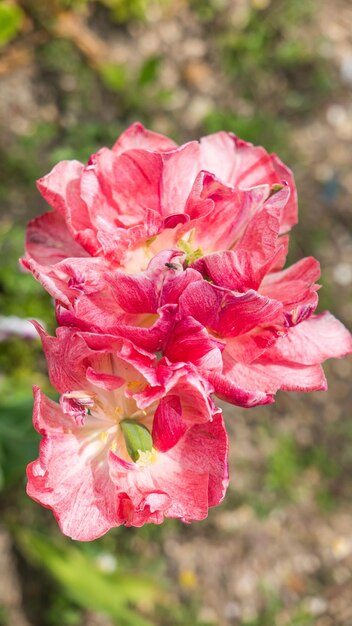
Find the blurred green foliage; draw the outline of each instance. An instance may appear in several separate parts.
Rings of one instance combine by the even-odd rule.
[[[18,33],[22,27],[24,18],[24,14],[18,5],[11,2],[2,1],[0,4],[0,48],[10,42]]]
[[[131,573],[115,571],[108,573],[103,571],[99,563],[77,547],[68,546],[64,541],[57,544],[51,539],[28,530],[21,529],[16,532],[16,538],[22,550],[34,564],[47,570],[52,577],[62,586],[64,593],[83,609],[89,609],[107,614],[122,626],[151,626],[152,622],[138,614],[131,606],[147,607],[152,608],[166,594],[160,583],[150,577],[144,577]]]

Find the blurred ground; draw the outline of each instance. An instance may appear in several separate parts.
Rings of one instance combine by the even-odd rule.
[[[223,128],[277,152],[294,168],[299,192],[300,220],[291,237],[291,261],[312,253],[322,264],[321,310],[329,308],[348,325],[352,319],[351,157],[352,133],[352,5],[348,0],[307,0],[303,5],[293,0],[176,0],[172,2],[39,2],[4,2],[18,11],[6,31],[0,5],[0,190],[2,197],[0,224],[0,303],[3,313],[40,317],[53,325],[51,305],[29,276],[18,275],[16,259],[22,252],[23,228],[28,218],[44,210],[33,182],[61,158],[87,158],[98,146],[112,144],[120,130],[136,119],[181,141]],[[329,393],[280,395],[275,406],[248,411],[226,406],[224,410],[231,437],[231,485],[223,506],[210,512],[208,521],[188,527],[170,521],[160,528],[115,530],[92,546],[79,548],[92,567],[99,561],[102,573],[130,571],[168,582],[169,604],[136,602],[137,610],[159,625],[280,626],[352,626],[352,599],[351,473],[352,469],[351,360],[327,364]],[[70,563],[72,542],[62,543],[50,514],[26,499],[23,493],[24,462],[35,456],[36,441],[30,433],[30,384],[46,380],[40,346],[11,340],[1,345],[0,384],[2,403],[12,398],[13,404],[0,410],[5,417],[0,454],[2,477],[0,550],[1,554],[0,625],[41,626],[139,624],[138,617],[125,618],[97,600],[86,610],[77,589],[73,595],[59,572],[49,544],[36,543],[33,528],[42,532]],[[14,421],[26,435],[24,440],[13,429]]]

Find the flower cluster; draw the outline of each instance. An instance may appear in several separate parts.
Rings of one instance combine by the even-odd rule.
[[[214,403],[213,396],[244,408],[273,402],[276,390],[307,391],[327,389],[321,362],[330,357],[341,357],[352,351],[352,339],[346,328],[328,312],[316,315],[319,263],[310,256],[284,269],[290,229],[297,221],[297,197],[292,173],[277,157],[224,131],[181,146],[134,123],[110,149],[104,148],[90,157],[87,166],[77,161],[63,161],[37,183],[40,192],[53,209],[29,223],[23,267],[31,271],[55,300],[58,327],[56,337],[51,337],[37,324],[47,359],[51,383],[61,395],[58,405],[35,388],[34,426],[42,436],[39,458],[28,466],[28,495],[53,511],[63,532],[75,539],[91,540],[120,524],[140,526],[146,523],[161,523],[165,517],[175,517],[187,522],[206,518],[209,508],[221,502],[228,486],[227,437],[220,409]]]

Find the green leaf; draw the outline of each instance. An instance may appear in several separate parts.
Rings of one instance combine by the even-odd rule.
[[[157,80],[161,61],[161,57],[153,55],[146,59],[143,64],[140,70],[138,78],[138,82],[140,86],[144,86],[151,83],[155,82]]]
[[[146,427],[131,419],[125,419],[120,422],[120,426],[122,430],[129,455],[134,462],[138,461],[141,452],[152,451],[152,438],[150,432]]]
[[[11,3],[4,2],[0,4],[0,46],[3,46],[10,42],[16,35],[22,26],[23,20],[23,13],[20,8],[16,5]]]
[[[114,63],[105,63],[100,69],[100,74],[106,86],[114,91],[119,92],[125,88],[127,83],[127,77],[125,68],[121,65]]]

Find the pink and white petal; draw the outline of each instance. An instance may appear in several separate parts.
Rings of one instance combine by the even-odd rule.
[[[191,424],[207,422],[213,419],[215,407],[210,395],[213,391],[213,387],[208,381],[206,372],[190,370],[181,375],[181,370],[178,381],[176,375],[171,388],[169,392],[179,396],[181,402],[182,418],[186,423]]]
[[[118,210],[116,205],[111,201],[111,197],[107,198],[103,192],[95,171],[95,165],[93,164],[83,168],[80,181],[80,195],[86,206],[92,226],[94,227],[95,231],[104,230],[110,231],[115,227],[123,226],[123,223],[118,220]],[[93,158],[93,163],[98,157],[98,155]]]
[[[83,170],[83,164],[75,160],[70,161],[65,160],[60,162],[46,175],[37,181],[37,186],[44,199],[57,211],[66,219],[68,208],[72,202],[78,202],[82,211],[82,218],[87,218],[81,223],[81,227],[89,226],[88,216],[85,208],[79,196],[79,189],[77,185]]]
[[[208,371],[196,369],[192,363],[172,363],[163,357],[158,363],[156,372],[157,380],[139,392],[130,394],[136,402],[138,407],[143,410],[170,394],[179,397],[181,404],[182,417],[183,421],[194,424],[212,420],[215,408],[210,396],[213,391],[213,386],[208,380]]]
[[[233,184],[232,182],[236,165],[236,148],[235,139],[233,135],[224,131],[223,131],[200,138],[200,168],[216,175],[222,181],[228,184]]]
[[[141,316],[134,321],[135,325],[129,324],[116,324],[108,331],[130,341],[135,345],[149,352],[158,352],[164,349],[169,335],[174,324],[176,313],[176,305],[166,305],[158,309],[157,315],[153,316]],[[150,317],[150,324],[147,318]]]
[[[140,313],[156,313],[158,306],[158,295],[156,291],[155,285],[151,277],[149,277],[147,272],[141,272],[137,274],[130,275],[118,271],[106,275],[106,280],[110,285],[113,296],[119,308],[127,313],[137,314]]]
[[[65,221],[59,213],[54,212],[48,212],[30,221],[27,228],[26,237],[26,249],[27,255],[42,265],[52,265],[70,257],[87,257],[88,255],[84,248],[75,241],[67,228]]]
[[[215,174],[226,183],[242,189],[253,187],[263,184],[279,184],[286,180],[290,188],[290,197],[281,214],[281,227],[280,232],[287,232],[297,221],[297,195],[293,175],[290,169],[281,162],[277,155],[269,155],[262,147],[254,146],[229,133],[221,132],[201,139],[201,169],[205,169]]]
[[[269,272],[276,272],[282,269],[286,262],[289,246],[289,235],[281,235],[278,239],[277,245],[276,254],[271,265],[270,264]]]
[[[86,376],[87,363],[84,361],[93,355],[92,351],[79,333],[72,329],[61,327],[57,328],[57,337],[49,336],[41,326],[37,323],[33,322],[40,336],[43,346],[47,362],[49,376],[52,386],[61,393],[74,389],[85,389],[87,385]]]
[[[223,299],[224,290],[218,288],[204,280],[194,282],[188,285],[179,299],[179,311],[180,317],[192,316],[204,326],[215,328],[218,322],[219,312]]]
[[[286,181],[290,188],[290,197],[282,213],[281,222],[280,233],[287,233],[298,221],[298,206],[297,191],[294,179],[293,173],[290,168],[289,169],[274,152],[271,156],[273,165],[279,182]]]
[[[262,296],[253,290],[250,290],[243,294],[235,295],[230,294],[225,295],[219,314],[219,319],[217,324],[214,328],[219,335],[225,337],[234,337],[248,332],[258,326],[262,326],[282,321],[282,304],[276,301]]]
[[[196,177],[199,171],[199,142],[193,141],[182,146],[174,151],[165,153],[162,156],[163,163],[161,187],[161,209],[162,215],[166,216],[185,213],[186,203]]]
[[[257,284],[256,276],[252,273],[252,258],[251,254],[236,252],[232,250],[226,250],[219,252],[214,252],[198,259],[192,267],[199,271],[205,278],[208,278],[217,286],[241,292],[245,291],[252,288],[256,288]]]
[[[204,251],[209,252],[232,248],[240,238],[247,223],[257,211],[262,207],[270,192],[270,185],[264,185],[244,190],[236,188],[227,187],[212,175],[206,172],[200,172],[196,180],[186,205],[186,211],[192,218],[185,231],[195,228],[194,243]]]
[[[286,269],[268,274],[264,279],[260,290],[263,294],[281,301],[285,304],[290,304],[297,301],[293,297],[294,292],[297,281],[302,281],[308,286],[312,285],[320,278],[320,263],[313,257],[307,257],[302,259]]]
[[[221,352],[224,347],[223,343],[210,336],[205,327],[191,317],[187,317],[177,322],[170,335],[164,352],[165,356],[172,362],[191,362],[197,367],[207,371],[210,370],[221,371],[222,367],[222,361]]]
[[[56,314],[59,325],[74,327],[80,330],[90,332],[101,332],[105,334],[115,334],[120,335],[120,332],[115,332],[115,328],[119,329],[119,325],[132,324],[138,316],[131,315],[119,310],[115,300],[107,288],[99,292],[85,293],[76,293],[72,303],[64,307],[59,304],[57,306]]]
[[[154,493],[147,497],[148,503],[144,501],[138,511],[134,506],[131,500],[126,493],[119,494],[120,502],[120,513],[126,521],[125,522],[125,527],[141,527],[147,524],[156,524],[160,525],[164,520],[163,510],[169,505],[169,499],[166,494],[158,493]]]
[[[183,467],[178,456],[175,460],[172,455],[177,445],[171,451],[159,454],[158,462],[143,468],[136,466],[127,470],[119,463],[119,459],[110,454],[110,476],[120,491],[128,494],[134,509],[140,516],[141,510],[146,512],[145,524],[149,522],[149,510],[153,513],[158,511],[165,517],[174,517],[187,521],[205,519],[208,513],[208,487],[209,477],[207,472],[187,470]],[[133,517],[130,513],[129,525],[133,524]]]
[[[163,151],[172,150],[177,147],[177,144],[169,138],[161,134],[145,129],[143,125],[139,122],[135,122],[124,131],[111,149],[118,155],[132,149],[139,149],[157,151]]]
[[[226,354],[231,356],[234,360],[248,364],[258,359],[270,346],[274,344],[278,336],[283,332],[281,328],[276,326],[260,327],[260,326],[247,333],[226,340]]]
[[[260,288],[261,293],[282,302],[284,306],[286,319],[290,326],[298,324],[309,317],[316,308],[318,301],[317,291],[320,287],[314,284],[320,275],[320,265],[312,256],[301,260],[285,270],[267,275],[264,280]]]
[[[122,377],[127,381],[145,381],[152,385],[158,384],[157,374],[155,369],[156,357],[154,353],[151,353],[135,345],[130,341],[122,337],[116,337],[112,335],[103,335],[96,333],[80,333],[81,337],[89,348],[93,351],[91,358],[91,362],[96,369],[99,365],[99,371],[106,373],[113,373],[108,368],[107,364],[111,362],[110,354],[114,354],[114,362],[117,375]],[[105,366],[104,358],[107,361]]]
[[[327,358],[341,358],[352,353],[352,337],[349,331],[344,327],[342,323],[329,313],[326,312],[319,315],[313,316],[294,327],[290,328],[285,336],[279,337],[275,343],[265,354],[265,358],[273,362],[284,360],[288,362],[307,365],[311,365],[324,362]]]
[[[33,414],[33,424],[36,431],[42,435],[49,435],[62,434],[69,431],[73,425],[73,421],[66,415],[62,411],[59,405],[42,393],[39,387],[35,386],[33,388],[34,401]]]
[[[269,155],[262,147],[253,145],[236,138],[237,156],[238,160],[237,171],[234,171],[231,183],[242,188],[246,188],[266,183],[271,185],[285,182],[289,185],[290,191],[290,197],[281,214],[281,233],[287,232],[297,221],[298,210],[297,207],[297,193],[293,175],[290,169],[285,165],[281,161],[276,155]]]
[[[213,386],[215,395],[219,398],[224,400],[232,404],[246,408],[250,408],[259,405],[269,404],[273,402],[273,398],[271,394],[268,390],[264,390],[260,385],[255,386],[246,381],[245,377],[237,378],[236,375],[232,375],[232,370],[225,370],[223,374],[212,372],[208,375],[208,380]]]
[[[259,389],[266,394],[275,394],[277,390],[296,391],[309,392],[307,391],[327,390],[327,385],[323,370],[320,365],[312,365],[308,366],[285,362],[277,363],[267,362],[262,358],[249,364],[234,362],[224,364],[224,376],[231,381],[235,381],[236,385],[246,385],[247,389],[257,390]]]
[[[253,216],[251,215],[247,226],[239,241],[233,249],[210,254],[200,259],[192,266],[212,278],[214,284],[238,291],[244,291],[258,288],[266,273],[273,263],[277,254],[280,206],[286,203],[288,189],[286,188],[273,195],[273,200],[269,199],[262,209],[256,211]],[[274,205],[274,199],[278,196],[283,196],[277,199],[278,206]]]
[[[37,185],[40,192],[46,201],[62,215],[66,222],[67,227],[72,235],[88,253],[94,255],[99,249],[94,230],[92,226],[87,208],[80,195],[80,179],[83,169],[83,165],[77,161],[61,161],[49,174],[37,181]]]
[[[168,303],[178,304],[180,297],[189,284],[197,282],[203,282],[203,278],[201,274],[192,268],[187,268],[184,272],[183,270],[178,272],[172,267],[167,267],[168,271],[164,273],[164,277],[160,297],[160,301],[164,304]]]
[[[56,264],[54,269],[59,275],[59,272],[67,276],[68,287],[75,291],[75,297],[82,293],[91,296],[93,295],[107,298],[107,287],[104,275],[109,267],[108,261],[101,257],[89,257],[85,258],[70,258],[62,261]]]
[[[110,479],[107,463],[100,464],[86,456],[84,452],[84,443],[73,434],[56,435],[46,438],[41,441],[39,459],[28,465],[27,472],[28,481],[27,492],[30,497],[53,511],[62,532],[75,540],[88,541],[98,538],[107,532],[111,527],[120,525],[124,521],[119,517],[118,506],[117,489]]]
[[[68,287],[68,278],[66,274],[59,269],[58,264],[53,266],[41,265],[32,259],[24,257],[20,261],[21,266],[32,273],[34,277],[52,297],[62,303],[65,307],[70,307],[71,303],[75,296],[75,292]]]
[[[103,149],[96,155],[95,170],[104,196],[118,208],[118,219],[124,223],[126,228],[143,222],[144,211],[148,208],[160,213],[160,189],[162,173],[162,159],[159,154],[143,150],[130,150],[118,156],[107,149]]]
[[[101,372],[97,371],[91,367],[87,367],[86,374],[87,381],[95,386],[99,387],[108,391],[113,391],[120,387],[126,382],[124,378],[117,376],[113,374]]]
[[[30,271],[36,279],[40,282],[53,298],[69,309],[74,306],[75,301],[82,293],[88,296],[94,294],[95,298],[106,298],[106,284],[103,277],[107,269],[108,265],[107,261],[103,258],[85,257],[72,257],[58,262],[52,265],[42,265],[38,263],[33,259],[24,257],[21,261],[21,266]],[[105,290],[105,293],[98,296],[97,294]]]

